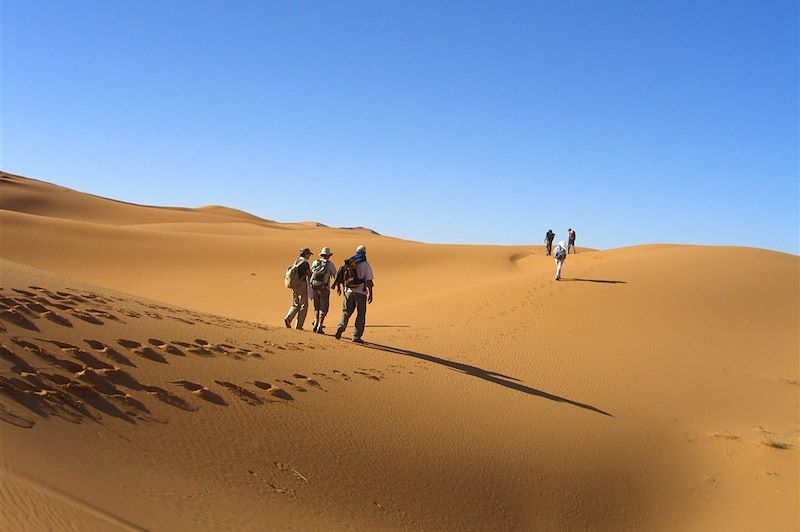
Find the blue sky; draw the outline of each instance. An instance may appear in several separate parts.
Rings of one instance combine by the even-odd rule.
[[[281,221],[316,220],[333,226],[369,226],[384,234],[429,242],[538,244],[549,227],[562,237],[570,225],[578,231],[578,245],[606,248],[655,242],[758,246],[799,254],[798,7],[797,1],[705,1],[323,2],[2,0],[2,169],[112,198],[148,204],[187,206],[222,204]]]

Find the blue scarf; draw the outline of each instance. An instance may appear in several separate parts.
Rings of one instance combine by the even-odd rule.
[[[366,252],[358,252],[352,256],[348,260],[357,262],[358,263],[366,261]]]

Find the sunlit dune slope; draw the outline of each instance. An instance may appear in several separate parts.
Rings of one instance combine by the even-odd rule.
[[[0,528],[16,530],[78,529],[184,529],[531,530],[535,529],[718,530],[794,530],[798,528],[800,262],[796,256],[752,248],[654,245],[599,251],[581,249],[566,260],[562,282],[553,281],[554,264],[541,247],[430,245],[309,223],[284,225],[222,207],[179,209],[136,206],[75,192],[7,174],[0,183],[0,341]],[[290,299],[281,277],[301,247],[332,246],[337,264],[362,243],[367,244],[377,283],[363,346],[313,333],[285,329],[281,323]],[[333,332],[341,299],[335,295],[327,332]]]

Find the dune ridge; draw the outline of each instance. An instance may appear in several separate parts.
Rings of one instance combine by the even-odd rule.
[[[215,529],[502,530],[538,529],[793,530],[799,527],[800,262],[796,256],[760,249],[655,244],[599,251],[582,249],[568,258],[561,283],[552,280],[554,266],[540,246],[431,245],[310,223],[281,224],[221,206],[191,209],[136,206],[4,173],[0,183],[0,527],[5,530]],[[282,318],[290,301],[281,276],[301,246],[332,246],[337,264],[359,243],[367,244],[376,275],[376,297],[369,310],[365,346],[283,327]],[[334,295],[328,328],[335,326],[340,300]]]

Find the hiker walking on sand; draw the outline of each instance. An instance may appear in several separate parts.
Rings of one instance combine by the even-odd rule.
[[[310,268],[308,260],[312,254],[309,248],[302,248],[299,256],[286,272],[285,281],[285,285],[292,290],[292,304],[284,320],[286,327],[291,328],[292,321],[297,316],[296,329],[303,330],[303,325],[307,314],[308,304],[308,282],[310,275]]]
[[[571,248],[573,253],[576,253],[575,246],[575,242],[576,232],[571,228],[569,228],[568,233],[568,242],[567,251],[568,253]]]
[[[313,323],[313,330],[315,333],[324,334],[324,321],[329,309],[331,284],[331,279],[335,279],[338,270],[330,259],[332,252],[328,246],[321,248],[320,257],[311,264],[310,283],[313,294],[313,299],[315,314],[315,319]]]
[[[551,255],[552,246],[555,235],[555,233],[551,230],[553,229],[549,229],[545,236],[546,250],[546,255],[549,256]]]
[[[356,250],[356,254],[345,261],[336,278],[335,285],[339,294],[344,286],[343,313],[335,334],[336,339],[340,339],[353,313],[357,311],[353,341],[357,343],[364,343],[362,337],[365,327],[367,305],[373,301],[374,286],[372,269],[366,257],[366,249],[365,245],[359,245]]]
[[[567,256],[567,248],[565,243],[562,239],[558,244],[554,251],[554,259],[556,263],[556,269],[555,280],[561,280],[561,271],[565,260]]]

